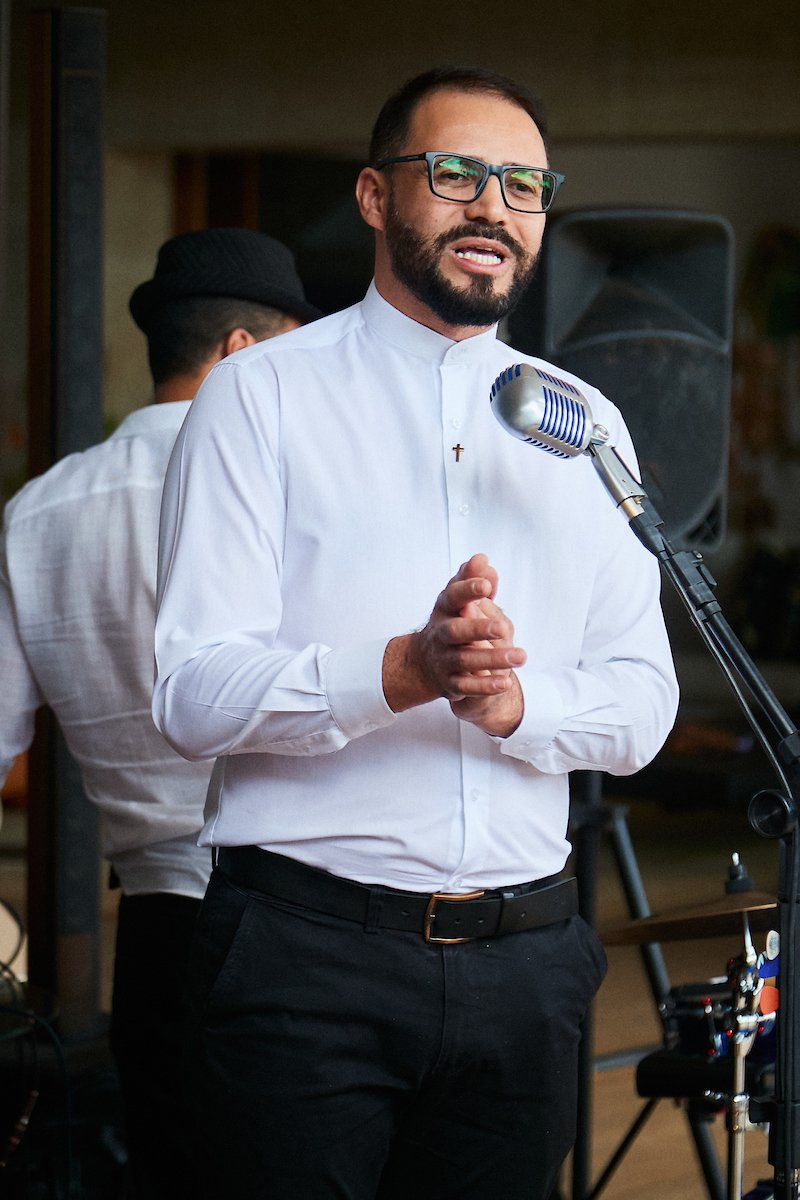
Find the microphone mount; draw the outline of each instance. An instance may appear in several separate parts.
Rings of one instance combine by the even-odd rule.
[[[630,521],[639,517],[645,512],[641,502],[646,498],[646,493],[642,485],[629,470],[613,446],[608,444],[609,432],[603,425],[594,424],[590,441],[585,453],[590,456],[596,469],[601,476],[616,506],[621,508]]]

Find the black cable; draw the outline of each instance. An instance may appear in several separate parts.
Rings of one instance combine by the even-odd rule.
[[[35,1013],[29,1006],[23,1007],[17,1005],[0,1003],[0,1012],[20,1017],[32,1026],[31,1037],[35,1068],[34,1073],[37,1084],[40,1071],[40,1066],[35,1031],[39,1029],[46,1033],[51,1042],[56,1056],[63,1093],[64,1127],[64,1161],[66,1192],[66,1197],[73,1197],[77,1200],[82,1194],[75,1174],[73,1148],[73,1120],[72,1101],[69,1074],[60,1038],[49,1021]],[[39,1092],[38,1088],[30,1090]]]
[[[29,1123],[35,1101],[38,1097],[39,1074],[38,1053],[36,1043],[35,1026],[27,1012],[27,996],[23,984],[7,964],[0,964],[0,983],[10,1002],[0,1004],[0,1012],[8,1014],[18,1019],[2,1040],[11,1040],[16,1050],[16,1064],[21,1094],[25,1099],[16,1117],[12,1114],[12,1126],[6,1142],[0,1166],[5,1171],[14,1153],[23,1145],[22,1156],[25,1194],[30,1195],[30,1173],[28,1169],[28,1143],[23,1141],[28,1131]],[[23,1034],[18,1033],[20,1023],[24,1027]]]

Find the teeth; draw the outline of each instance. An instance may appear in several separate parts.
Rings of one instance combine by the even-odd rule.
[[[479,252],[475,250],[455,250],[457,256],[482,265],[495,265],[502,261],[501,256],[493,252]]]

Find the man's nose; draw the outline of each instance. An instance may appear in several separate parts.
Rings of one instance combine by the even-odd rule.
[[[465,206],[465,215],[470,219],[482,219],[488,223],[497,224],[505,223],[508,211],[503,197],[500,179],[495,175],[491,175],[479,196]]]

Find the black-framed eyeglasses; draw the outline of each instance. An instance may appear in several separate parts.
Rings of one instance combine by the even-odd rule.
[[[493,165],[481,160],[449,152],[427,152],[382,159],[374,164],[377,170],[399,163],[421,161],[426,163],[430,190],[438,197],[461,203],[469,203],[479,198],[492,174],[499,179],[504,202],[509,209],[525,213],[538,214],[547,212],[566,177],[548,169],[521,165]]]

